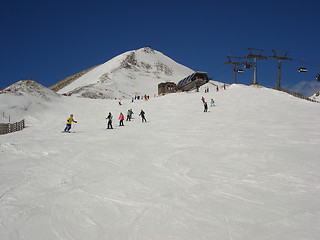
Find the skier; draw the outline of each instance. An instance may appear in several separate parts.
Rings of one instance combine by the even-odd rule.
[[[121,113],[120,112],[119,118],[120,122],[119,120],[119,126],[124,126],[124,122],[123,124],[124,119],[124,115]]]
[[[212,98],[211,100],[211,107],[214,106],[215,106],[214,100]]]
[[[112,123],[112,119],[113,117],[110,111],[108,115],[106,118],[108,121],[107,125],[107,129],[113,129]]]
[[[77,121],[73,119],[73,114],[70,114],[70,117],[67,119],[66,126],[63,132],[70,132],[72,122],[78,123],[77,122]]]
[[[204,112],[207,112],[208,109],[207,102],[204,102]]]
[[[146,118],[145,117],[145,113],[141,108],[141,111],[139,115],[140,117],[141,115],[142,121],[143,122],[147,122]]]
[[[133,113],[134,114],[132,110],[133,109],[129,109],[127,113],[127,117],[126,121],[131,121],[132,117]]]
[[[201,99],[204,104],[205,101],[205,97],[204,99],[203,95]]]

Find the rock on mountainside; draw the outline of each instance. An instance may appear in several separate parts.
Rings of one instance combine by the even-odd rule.
[[[57,92],[58,91],[71,83],[76,80],[80,77],[86,73],[90,71],[96,67],[98,66],[95,66],[88,69],[82,71],[78,73],[68,77],[53,85],[49,87],[52,90]]]
[[[177,82],[194,72],[194,71],[178,63],[159,52],[148,47],[126,52],[117,56],[110,60],[102,64],[81,72],[61,81],[49,88],[57,91],[59,94],[74,95],[87,98],[130,98],[135,95],[144,95],[142,94],[152,95],[157,93],[157,87],[159,83],[169,81]]]

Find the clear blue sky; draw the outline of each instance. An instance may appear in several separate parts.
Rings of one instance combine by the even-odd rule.
[[[28,0],[1,1],[0,16],[1,35],[0,40],[0,90],[20,80],[33,79],[45,86],[50,86],[66,77],[98,64],[103,63],[120,54],[146,46],[150,46],[178,62],[196,71],[205,71],[215,80],[229,83],[233,82],[232,66],[223,64],[227,61],[226,56],[246,57],[249,48],[263,49],[266,56],[272,55],[272,49],[289,51],[288,57],[294,58],[294,61],[284,61],[282,65],[282,86],[303,92],[320,90],[320,83],[315,80],[315,76],[320,72],[320,61],[319,26],[320,22],[319,15],[320,4],[318,0],[294,1],[254,1],[250,0],[242,1],[189,0],[135,1],[95,1],[67,0],[46,1]],[[268,87],[275,86],[277,77],[277,61],[269,59],[258,61],[258,83]],[[251,68],[242,75],[238,74],[238,83],[249,84],[253,81],[253,73]],[[305,73],[298,73],[297,69],[301,66],[307,67],[309,71]],[[303,85],[305,89],[299,89],[298,85]],[[299,60],[305,60],[303,65]]]

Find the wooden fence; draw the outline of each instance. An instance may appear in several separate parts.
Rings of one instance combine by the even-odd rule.
[[[301,94],[290,90],[284,89],[280,87],[279,87],[275,89],[277,89],[277,90],[285,92],[295,97],[297,97],[308,101],[315,102],[319,103],[319,101],[312,99]]]
[[[19,131],[23,129],[24,127],[25,129],[25,121],[24,119],[19,122],[14,123],[10,124],[12,123],[0,123],[0,135],[9,133]]]

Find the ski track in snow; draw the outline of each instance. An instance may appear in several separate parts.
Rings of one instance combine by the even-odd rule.
[[[319,105],[294,98],[288,95],[268,89],[233,85],[228,90],[208,93],[178,93],[143,101],[124,100],[121,106],[114,100],[96,100],[66,97],[51,103],[44,109],[40,105],[29,113],[31,117],[26,119],[28,127],[22,131],[0,136],[0,239],[47,239],[51,240],[108,239],[116,240],[131,239],[210,239],[245,240],[288,239],[293,240],[310,239],[315,240],[320,238],[320,187],[319,160]],[[67,116],[71,113],[75,114],[74,134],[61,134]],[[124,127],[118,127],[118,114],[131,108],[134,112],[134,118],[131,122],[124,121]],[[217,106],[210,108],[210,112],[204,114],[201,99],[202,95],[207,99],[214,98]],[[114,116],[114,130],[106,130],[105,117],[110,110]],[[138,113],[141,109],[145,110],[148,123],[142,123]]]

